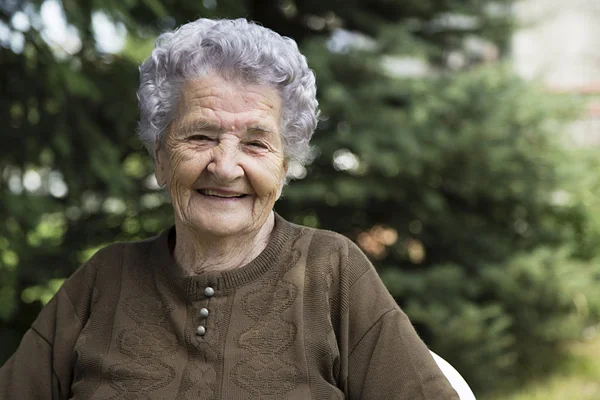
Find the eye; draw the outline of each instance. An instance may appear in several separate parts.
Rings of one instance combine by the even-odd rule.
[[[249,146],[254,147],[260,149],[268,149],[267,145],[262,142],[258,141],[252,141],[247,143]]]
[[[208,136],[199,134],[195,134],[188,137],[188,140],[197,141],[214,141],[215,139]]]

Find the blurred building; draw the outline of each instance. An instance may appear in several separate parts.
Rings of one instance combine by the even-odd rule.
[[[520,0],[515,9],[521,28],[513,38],[512,54],[516,70],[523,77],[529,79],[541,79],[551,91],[580,95],[590,100],[587,111],[573,127],[572,134],[575,145],[600,145],[600,0]]]

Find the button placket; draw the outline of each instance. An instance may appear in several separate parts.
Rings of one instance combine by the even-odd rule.
[[[213,297],[215,293],[215,289],[210,286],[206,286],[204,290],[204,294],[207,298],[207,302],[206,306],[201,308],[198,313],[199,317],[204,321],[204,325],[201,324],[197,326],[196,330],[196,334],[199,338],[204,336],[207,330],[206,325],[206,320],[210,314],[208,307],[208,303],[211,297]]]

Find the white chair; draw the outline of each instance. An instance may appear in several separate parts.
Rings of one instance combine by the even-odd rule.
[[[452,365],[436,354],[434,352],[430,351],[433,357],[437,364],[459,396],[460,400],[476,400],[474,395],[467,383],[462,377],[452,366]]]

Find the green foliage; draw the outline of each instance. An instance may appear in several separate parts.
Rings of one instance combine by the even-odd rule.
[[[589,278],[599,277],[600,269],[598,263],[574,261],[566,249],[539,248],[532,252],[515,254],[502,265],[486,265],[470,274],[458,265],[445,265],[433,266],[424,273],[407,273],[394,269],[385,270],[383,277],[392,291],[406,300],[405,310],[422,330],[421,333],[433,338],[430,345],[453,360],[453,364],[478,391],[497,390],[508,382],[524,383],[537,375],[550,371],[562,362],[564,343],[579,338],[584,328],[599,317],[597,283]]]
[[[21,51],[2,41],[0,49],[0,118],[4,122],[0,155],[0,319],[1,361],[8,356],[41,307],[69,274],[101,247],[116,240],[131,240],[152,235],[169,225],[173,216],[165,194],[152,185],[152,162],[135,136],[137,65],[148,55],[157,34],[196,17],[248,17],[297,40],[317,76],[322,117],[314,138],[315,158],[304,178],[290,183],[276,209],[291,221],[341,232],[356,240],[373,259],[389,289],[409,315],[428,344],[464,374],[470,384],[483,391],[508,382],[536,364],[549,369],[559,357],[562,343],[578,334],[586,323],[597,320],[600,300],[592,289],[599,277],[594,262],[600,242],[599,165],[595,154],[564,151],[564,125],[576,115],[578,103],[546,94],[534,84],[523,82],[501,61],[512,33],[511,0],[314,1],[240,0],[197,1],[131,0],[62,1],[66,19],[79,33],[81,48],[70,53],[45,40],[39,24],[19,33],[9,22],[18,10],[36,16],[42,2],[33,0],[0,6],[0,20],[24,40]],[[105,54],[96,47],[90,20],[100,10],[127,29],[126,44],[120,54]]]
[[[496,393],[492,396],[479,397],[483,400],[560,400],[566,399],[573,400],[594,400],[600,397],[600,387],[597,383],[600,372],[600,339],[596,337],[568,346],[568,355],[560,370],[539,379],[533,379],[518,389],[507,392]]]
[[[572,237],[575,254],[579,257],[585,259],[591,259],[597,256],[600,245],[600,159],[596,148],[584,148],[571,151],[566,162],[560,165],[561,173],[564,177],[565,183],[560,191],[555,194],[556,198],[566,211],[567,216],[573,223]]]

